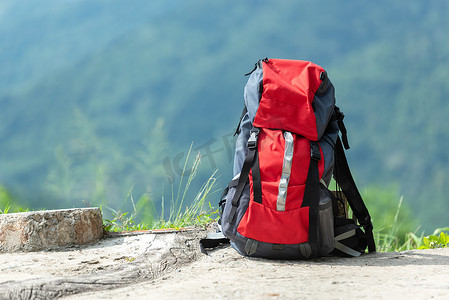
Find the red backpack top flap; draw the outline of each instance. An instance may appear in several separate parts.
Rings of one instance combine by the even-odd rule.
[[[258,109],[254,121],[253,126],[274,129],[281,129],[296,133],[305,137],[310,140],[318,140],[317,126],[315,113],[312,104],[316,93],[322,81],[320,78],[321,73],[325,72],[323,68],[317,65],[307,61],[278,59],[269,59],[263,63],[263,90]]]

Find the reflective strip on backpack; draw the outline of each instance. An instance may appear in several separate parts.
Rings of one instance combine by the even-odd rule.
[[[361,252],[359,252],[339,242],[335,242],[335,246],[334,247],[342,252],[354,257],[357,257],[361,255]]]
[[[347,246],[340,242],[341,241],[356,235],[356,230],[354,229],[349,231],[348,231],[341,234],[335,237],[335,245],[334,247],[342,252],[354,257],[357,257],[361,255],[361,252],[359,252]]]
[[[285,147],[283,164],[282,173],[279,185],[279,190],[277,200],[277,211],[285,211],[285,205],[287,194],[287,190],[291,173],[292,160],[294,147],[292,134],[289,131],[284,132],[285,143]]]

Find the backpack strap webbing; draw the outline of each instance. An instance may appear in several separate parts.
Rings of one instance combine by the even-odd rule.
[[[330,122],[337,121],[338,127],[341,133],[342,138],[341,138],[345,149],[348,150],[350,147],[348,142],[347,131],[345,126],[343,120],[345,116],[343,112],[341,112],[338,106],[335,106],[334,109],[334,114],[333,114],[331,119]]]
[[[368,252],[375,252],[376,250],[373,233],[373,227],[370,215],[362,198],[358,190],[349,168],[349,167],[340,138],[338,136],[334,151],[335,157],[334,176],[336,181],[341,188],[355,216],[364,229],[367,240],[368,248]]]
[[[254,197],[255,201],[261,203],[262,196],[261,191],[261,185],[259,163],[258,157],[257,144],[259,129],[254,126],[250,133],[247,146],[248,150],[240,175],[237,179],[233,179],[224,190],[219,203],[220,208],[226,200],[225,198],[230,187],[235,187],[236,190],[233,198],[231,202],[232,206],[227,222],[232,223],[235,217],[239,200],[249,178],[249,172],[253,169]],[[221,244],[228,243],[229,239],[225,237],[221,231],[221,227],[220,226],[220,230],[214,233],[209,233],[206,238],[200,240],[201,247],[201,251],[206,254],[205,248],[213,248],[217,247]],[[221,226],[221,219],[217,223]],[[247,113],[244,109],[245,113],[242,116]]]
[[[230,213],[228,220],[228,223],[232,223],[234,219],[237,210],[237,206],[240,198],[247,182],[249,173],[253,166],[253,165],[257,158],[257,144],[259,129],[254,126],[250,133],[250,137],[249,137],[247,146],[248,148],[248,152],[244,161],[234,196],[232,200],[232,205]]]
[[[320,147],[317,141],[313,141],[310,143],[311,151],[311,157],[306,181],[303,202],[301,207],[309,206],[309,238],[308,242],[312,250],[311,254],[308,258],[312,258],[317,257],[318,253],[318,217],[319,195],[319,187],[320,183],[319,172],[318,164],[321,159]]]
[[[254,201],[260,204],[262,204],[262,194],[261,177],[260,170],[259,157],[258,150],[256,147],[255,152],[255,156],[253,164],[251,168],[252,172],[253,188],[253,193]]]

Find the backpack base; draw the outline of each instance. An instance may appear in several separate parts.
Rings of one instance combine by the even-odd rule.
[[[266,258],[271,259],[294,260],[306,259],[310,257],[312,253],[312,251],[309,243],[293,244],[294,245],[277,244],[267,243],[249,239],[237,233],[231,240],[231,246],[239,253],[244,256]]]

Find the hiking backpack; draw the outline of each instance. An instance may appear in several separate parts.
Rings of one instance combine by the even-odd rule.
[[[359,256],[368,247],[369,252],[375,251],[371,219],[350,172],[343,148],[349,149],[346,131],[343,122],[344,115],[335,104],[334,88],[323,67],[306,61],[264,58],[255,64],[244,90],[244,108],[236,132],[237,136],[233,170],[234,178],[225,189],[219,204],[221,232],[241,255],[280,259],[301,259],[332,255],[345,256]],[[328,188],[332,175],[341,190],[333,194]],[[357,221],[347,218],[346,198]],[[343,136],[340,140],[339,130]]]

